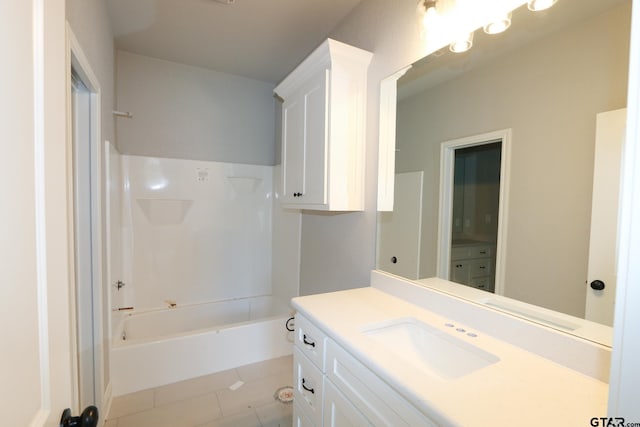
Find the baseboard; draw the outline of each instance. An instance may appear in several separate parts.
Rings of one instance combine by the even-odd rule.
[[[103,396],[102,409],[101,413],[99,414],[99,418],[98,427],[103,427],[105,423],[111,407],[113,398],[112,387],[112,383],[113,382],[109,381],[106,388]]]

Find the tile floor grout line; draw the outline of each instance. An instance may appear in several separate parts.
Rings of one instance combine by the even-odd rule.
[[[223,410],[223,405],[221,392],[226,391],[225,387],[220,388],[220,383],[216,387],[213,383],[211,388],[207,388],[206,391],[199,389],[193,396],[185,397],[183,396],[174,401],[168,401],[161,405],[159,404],[162,391],[162,387],[157,387],[151,390],[152,403],[151,408],[135,411],[130,414],[124,414],[123,416],[111,419],[107,418],[111,423],[110,427],[119,427],[123,419],[138,414],[155,410],[209,394],[214,394],[218,408],[218,415],[199,425],[206,427],[213,425],[218,425],[220,421],[226,424],[228,419],[233,419],[239,415],[239,413],[231,413],[227,415]],[[269,367],[274,369],[266,375],[262,374],[255,378],[255,366],[253,370],[249,367],[254,364],[245,365],[249,368],[244,370],[233,368],[234,377],[244,382],[241,371],[246,373],[251,379],[247,385],[253,384],[260,388],[259,383],[269,382],[275,377],[292,374],[293,369],[282,369],[281,362],[276,362]],[[264,399],[264,403],[257,405],[258,403],[262,402],[261,398],[254,401],[244,409],[250,409],[250,413],[257,424],[251,423],[252,427],[266,426],[260,416],[260,413],[264,412],[264,408],[274,403],[269,399]],[[282,378],[282,384],[276,384],[277,387],[284,386],[288,386],[291,379]],[[270,397],[274,397],[273,390],[269,390]],[[266,420],[267,426],[272,425],[272,421]],[[291,363],[290,356],[284,356],[289,358],[287,365]],[[277,420],[278,423],[286,419],[287,415],[281,420]],[[245,393],[240,392],[237,398],[241,398],[240,395]],[[277,402],[277,398],[273,401]]]

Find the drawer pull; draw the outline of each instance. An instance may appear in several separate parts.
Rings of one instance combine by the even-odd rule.
[[[482,269],[486,269],[486,266],[481,266],[478,268]]]
[[[305,384],[305,380],[306,379],[302,378],[302,388],[307,391],[308,391],[313,394],[315,394],[314,388],[307,387]]]
[[[312,341],[307,340],[307,335],[305,334],[303,334],[303,343],[312,347],[315,347],[315,342],[311,340]]]

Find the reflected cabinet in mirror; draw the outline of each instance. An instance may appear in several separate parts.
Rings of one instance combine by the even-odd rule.
[[[488,35],[477,29],[472,50],[456,55],[445,48],[417,62],[399,79],[397,88],[394,211],[378,213],[377,268],[415,281],[438,276],[459,284],[441,283],[442,290],[580,335],[581,324],[611,325],[615,292],[615,263],[617,203],[621,149],[624,138],[631,0],[559,0],[554,7],[544,12],[530,12],[526,5],[512,12],[512,25],[504,34]],[[602,328],[591,339],[608,344],[610,328]]]

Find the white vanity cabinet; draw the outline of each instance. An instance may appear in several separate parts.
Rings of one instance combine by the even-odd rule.
[[[495,282],[495,275],[494,271],[495,261],[495,245],[490,243],[480,242],[473,243],[452,244],[451,253],[450,279],[451,281],[487,291],[494,292]]]
[[[275,93],[283,100],[282,113],[282,176],[280,196],[283,207],[303,209],[341,211],[355,211],[364,209],[364,177],[366,88],[367,70],[372,57],[371,53],[328,38],[274,89]]]
[[[312,426],[323,426],[323,396],[325,353],[326,344],[328,337],[304,317],[298,315],[295,320],[294,349],[293,355],[294,373],[294,426],[305,425],[310,422]]]
[[[386,383],[299,313],[296,317],[296,327],[294,355],[294,426],[312,425],[316,427],[379,426],[409,427],[414,426],[436,426],[430,420],[402,397]]]

